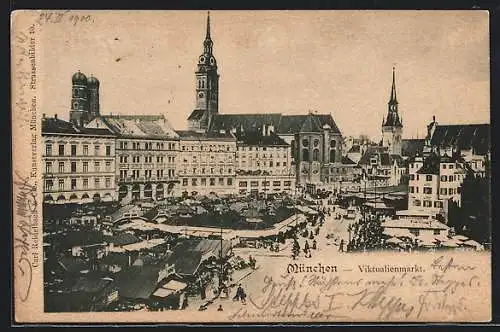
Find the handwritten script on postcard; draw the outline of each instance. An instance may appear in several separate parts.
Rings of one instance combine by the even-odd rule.
[[[352,259],[351,263],[334,266],[308,262],[290,263],[278,274],[265,274],[261,281],[261,286],[256,292],[249,294],[247,304],[241,306],[227,317],[232,321],[280,320],[316,321],[348,321],[361,319],[365,321],[431,321],[448,317],[452,320],[468,316],[480,307],[488,311],[486,304],[489,300],[486,291],[490,276],[483,270],[488,261],[488,255],[470,255],[466,253],[450,254],[436,254],[404,256],[409,261],[389,259],[385,261],[377,257]]]

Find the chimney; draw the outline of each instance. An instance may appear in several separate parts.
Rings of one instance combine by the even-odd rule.
[[[54,116],[55,119],[58,119],[58,117],[56,113]]]
[[[47,118],[46,117],[46,114],[44,112],[42,115],[43,119]]]

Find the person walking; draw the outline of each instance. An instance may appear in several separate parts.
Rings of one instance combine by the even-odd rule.
[[[339,247],[339,252],[344,252],[344,239],[341,239]]]

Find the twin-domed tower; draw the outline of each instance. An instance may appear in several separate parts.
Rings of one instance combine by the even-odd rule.
[[[205,39],[203,43],[203,52],[198,59],[197,69],[195,73],[196,80],[195,84],[196,98],[196,104],[195,109],[188,118],[188,129],[196,131],[206,131],[209,127],[213,116],[218,113],[219,85],[219,77],[216,59],[213,54],[213,43],[210,32],[210,16],[208,13]]]
[[[392,83],[390,99],[388,103],[388,111],[387,116],[383,119],[382,124],[382,146],[387,147],[390,154],[395,155],[401,155],[402,151],[402,135],[403,127],[402,120],[398,112],[398,104],[396,92],[395,77],[395,68],[393,67]]]
[[[92,119],[100,114],[99,93],[99,89],[100,83],[98,79],[92,76],[88,77],[80,71],[72,75],[72,94],[70,116],[70,121],[77,126],[83,126]]]

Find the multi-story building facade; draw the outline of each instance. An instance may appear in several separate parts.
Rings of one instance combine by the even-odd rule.
[[[490,124],[469,124],[439,125],[434,116],[432,121],[427,128],[427,136],[425,140],[424,155],[435,153],[439,155],[458,156],[463,159],[474,173],[474,175],[484,177],[486,170],[486,165],[491,159]]]
[[[140,199],[162,199],[167,196],[175,195],[174,190],[178,181],[176,167],[177,160],[180,149],[179,142],[179,137],[165,117],[161,115],[102,115],[94,118],[86,127],[95,129],[105,128],[114,134],[116,138],[116,166],[115,175],[118,191],[118,199],[125,202]]]
[[[466,175],[466,171],[462,160],[445,155],[439,156],[434,154],[424,157],[415,157],[409,164],[409,184],[408,211],[415,211],[424,212],[431,216],[435,216],[439,214],[446,218],[448,209],[448,204],[450,200],[456,202],[460,207],[461,201],[461,186]]]
[[[178,172],[179,188],[175,193],[185,196],[207,195],[211,194],[222,195],[228,195],[235,194],[235,185],[236,165],[235,161],[236,147],[236,138],[231,133],[202,133],[194,131],[177,131],[179,138],[179,143],[180,151],[177,164]]]
[[[367,182],[367,187],[375,187],[396,186],[401,184],[403,176],[407,171],[406,167],[401,157],[397,155],[392,155],[388,152],[387,147],[375,146],[370,146],[366,151],[360,160],[358,164],[362,169],[363,177]]]
[[[56,118],[42,118],[42,136],[44,147],[42,158],[43,162],[44,202],[49,203],[84,203],[94,201],[110,201],[116,199],[115,162],[115,135],[106,128],[79,128],[69,122],[58,119],[56,114]]]
[[[221,130],[236,133],[240,135],[257,131],[265,132],[270,131],[285,142],[290,145],[291,163],[293,169],[289,171],[295,175],[296,184],[304,187],[308,184],[315,186],[320,186],[328,182],[330,177],[330,171],[332,167],[342,167],[342,135],[331,115],[310,113],[306,115],[256,114],[218,114],[214,117],[210,130],[216,132]]]
[[[243,195],[249,194],[254,195],[260,194],[265,197],[276,193],[283,192],[293,193],[295,186],[295,173],[292,165],[291,146],[274,133],[270,127],[265,127],[260,130],[247,133],[240,133],[237,137],[237,144],[236,161],[237,167],[236,174],[238,194]]]

